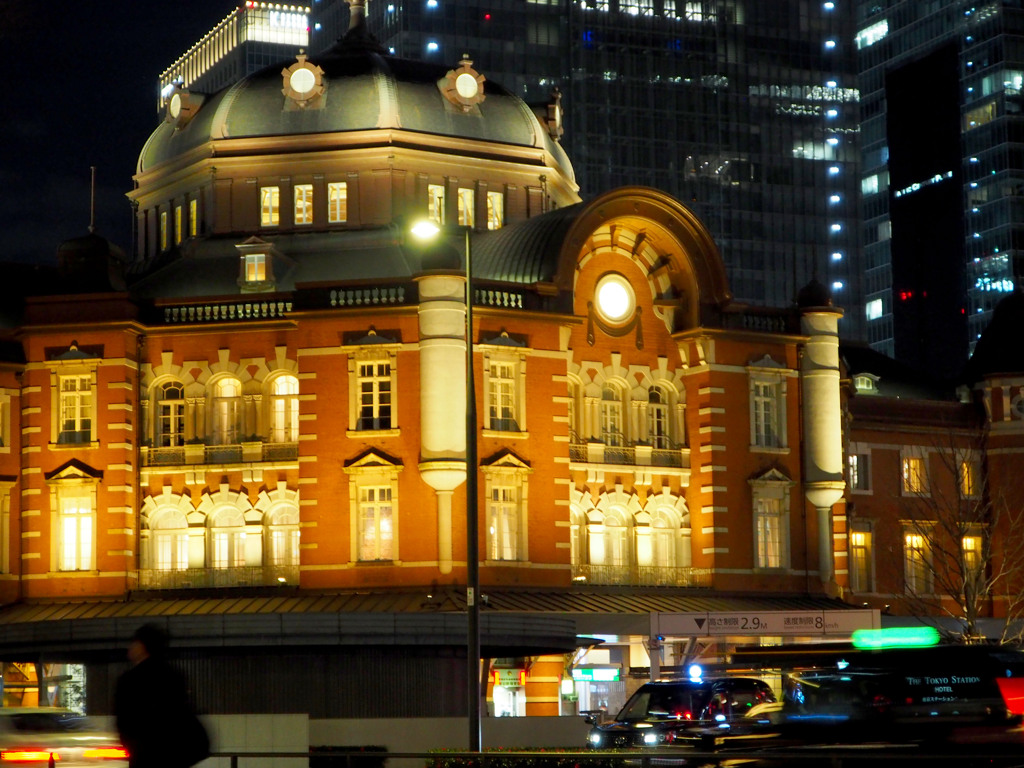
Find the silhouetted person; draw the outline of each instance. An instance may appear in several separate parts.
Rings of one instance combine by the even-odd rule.
[[[132,666],[118,679],[115,702],[116,722],[123,746],[129,751],[129,768],[188,768],[209,755],[209,743],[207,734],[192,710],[185,678],[165,661],[168,639],[163,630],[151,623],[140,627],[133,636],[128,649],[128,658]]]

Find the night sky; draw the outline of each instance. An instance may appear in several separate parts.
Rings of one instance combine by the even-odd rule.
[[[0,261],[54,261],[57,248],[63,240],[87,234],[90,218],[90,166],[96,166],[96,231],[131,253],[131,210],[125,193],[132,189],[132,177],[142,145],[160,120],[156,110],[157,76],[236,6],[233,0],[0,0],[0,57],[7,75],[0,114]]]

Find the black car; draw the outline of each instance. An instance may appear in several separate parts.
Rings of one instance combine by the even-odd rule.
[[[752,708],[760,704],[774,702],[775,697],[770,686],[760,679],[744,677],[720,677],[646,683],[635,692],[612,722],[598,723],[588,718],[594,725],[588,737],[588,746],[593,749],[656,746],[673,743],[687,731],[742,718]]]

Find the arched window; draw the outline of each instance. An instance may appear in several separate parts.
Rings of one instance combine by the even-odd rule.
[[[226,377],[217,380],[213,385],[212,420],[212,436],[213,444],[220,445],[236,444],[240,442],[241,430],[241,384],[236,378]]]
[[[239,510],[228,508],[219,510],[207,521],[210,532],[210,555],[208,560],[210,567],[219,569],[246,566],[246,529],[244,516]]]
[[[267,563],[272,566],[291,566],[299,564],[299,546],[300,538],[298,509],[289,505],[277,508],[268,517],[266,537],[267,557]]]
[[[590,523],[588,527],[589,555],[591,565],[599,565],[615,567],[627,566],[629,561],[627,541],[627,530],[624,517],[619,512],[610,512],[606,514],[596,511],[590,514]]]
[[[574,505],[570,511],[570,562],[572,566],[579,566],[587,563],[586,536],[587,527],[585,513]]]
[[[625,444],[625,438],[623,430],[623,405],[621,393],[614,385],[605,385],[602,390],[600,413],[601,440],[608,446],[621,446]]]
[[[154,570],[169,571],[186,570],[189,566],[189,537],[188,524],[184,513],[176,509],[166,509],[157,515],[151,525],[151,546],[152,566]]]
[[[647,422],[649,441],[654,449],[667,449],[671,447],[669,397],[665,389],[660,386],[654,386],[649,389],[648,396]]]
[[[155,447],[176,447],[184,444],[185,419],[185,410],[184,387],[180,382],[169,381],[157,386],[156,423]]]
[[[270,390],[270,431],[269,438],[271,442],[280,443],[289,443],[298,441],[299,415],[299,382],[296,376],[288,374],[277,376],[272,380]]]

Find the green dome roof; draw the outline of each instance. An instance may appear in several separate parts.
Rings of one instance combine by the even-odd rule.
[[[167,122],[161,123],[144,146],[137,165],[140,174],[209,142],[228,139],[395,129],[427,135],[454,137],[546,150],[569,179],[575,178],[566,154],[525,102],[488,79],[484,84],[485,100],[466,113],[445,99],[438,85],[452,67],[400,59],[360,46],[347,47],[342,44],[309,61],[323,70],[324,91],[318,108],[290,109],[289,99],[282,93],[282,69],[296,62],[292,60],[268,67],[205,99],[194,116],[180,129]]]

